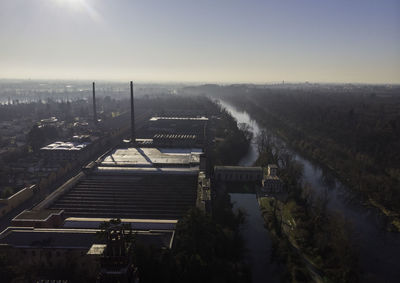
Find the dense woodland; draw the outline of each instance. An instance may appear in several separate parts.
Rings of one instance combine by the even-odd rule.
[[[352,189],[360,194],[365,201],[380,208],[384,213],[394,219],[392,223],[400,227],[397,217],[400,210],[400,86],[362,86],[346,85],[285,87],[281,86],[262,87],[234,86],[221,87],[213,85],[201,87],[187,90],[187,92],[208,93],[222,98],[245,110],[263,126],[272,130],[287,141],[290,145],[316,161],[330,169],[346,184]]]

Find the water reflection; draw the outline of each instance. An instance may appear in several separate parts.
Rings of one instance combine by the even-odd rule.
[[[255,194],[235,194],[230,194],[232,203],[234,204],[234,209],[238,209],[240,208],[245,211],[247,215],[245,224],[242,228],[242,232],[246,245],[247,252],[246,259],[247,263],[252,267],[252,282],[256,283],[260,282],[270,282],[272,283],[279,282],[279,271],[277,266],[271,261],[272,245],[267,231],[264,227],[264,223],[257,201]]]
[[[360,202],[360,197],[347,188],[328,171],[319,166],[314,162],[309,161],[294,151],[289,149],[294,155],[295,159],[303,166],[303,181],[309,183],[312,187],[316,197],[327,194],[328,198],[328,209],[333,212],[342,214],[346,220],[350,222],[354,232],[353,239],[354,245],[359,247],[360,255],[360,264],[362,271],[361,282],[397,282],[400,277],[400,235],[397,233],[386,232],[384,228],[387,223],[387,218],[383,217],[374,209],[363,206]],[[259,125],[245,112],[238,111],[237,109],[224,101],[219,102],[239,123],[245,123],[249,125],[253,131],[253,139],[250,150],[247,156],[241,160],[241,165],[253,165],[258,156],[257,147],[255,143],[255,138],[261,131]],[[286,146],[281,140],[282,146]],[[279,141],[279,138],[274,138]]]

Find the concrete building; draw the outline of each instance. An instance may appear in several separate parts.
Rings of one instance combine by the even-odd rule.
[[[8,262],[14,265],[23,268],[36,268],[43,271],[54,268],[61,270],[70,270],[70,269],[83,275],[95,278],[100,271],[100,260],[107,243],[98,236],[99,229],[77,229],[17,227],[9,227],[0,234],[0,250],[7,255]],[[134,231],[137,242],[142,244],[159,248],[170,248],[173,241],[174,231],[165,230],[157,231]]]
[[[155,117],[149,120],[152,128],[151,141],[146,137],[138,143],[136,137],[133,108],[131,106],[131,139],[128,144],[111,150],[95,161],[90,162],[82,171],[62,185],[31,210],[23,212],[13,219],[12,224],[19,227],[10,227],[0,234],[0,250],[7,253],[8,258],[17,265],[36,267],[43,269],[54,267],[69,268],[69,263],[77,264],[80,273],[102,274],[106,281],[119,271],[119,277],[124,275],[123,269],[128,265],[113,265],[119,261],[119,255],[112,252],[114,245],[99,241],[97,236],[100,224],[119,217],[123,224],[128,224],[136,234],[136,242],[151,245],[157,248],[172,248],[176,224],[190,208],[198,206],[207,212],[210,208],[210,183],[205,174],[205,162],[203,150],[195,145],[203,144],[208,119],[204,117],[195,118]],[[57,142],[42,148],[41,153],[50,160],[85,160],[91,155],[91,144],[84,141]],[[115,260],[101,265],[99,260],[115,256]],[[132,82],[131,84],[131,105],[133,105]],[[143,148],[138,144],[146,144]]]
[[[254,167],[234,166],[214,166],[214,180],[219,181],[223,181],[246,182],[261,182],[263,178],[263,171],[262,167]]]
[[[273,164],[269,164],[267,168],[267,173],[265,177],[263,178],[261,191],[264,193],[282,193],[283,187],[282,181],[280,179],[277,175],[277,171],[278,169],[277,165]]]
[[[42,209],[64,210],[66,217],[83,217],[87,218],[94,217],[137,219],[166,219],[173,220],[180,219],[189,208],[196,206],[198,176],[199,172],[201,150],[193,149],[127,148],[114,149],[102,158],[88,171],[67,188],[60,189],[59,193],[56,192],[49,198],[39,205]]]
[[[25,210],[12,219],[12,225],[16,227],[26,227],[45,228],[49,228],[62,227],[65,218],[63,210],[53,210],[42,209],[38,210]]]
[[[89,157],[90,151],[90,142],[78,142],[74,141],[70,142],[64,142],[58,141],[41,148],[40,152],[43,158],[54,161],[71,161],[84,160]]]
[[[156,146],[189,147],[198,147],[203,148],[206,142],[208,118],[206,117],[203,116],[199,117],[153,117],[149,119],[146,134],[145,134],[147,138],[152,138]]]

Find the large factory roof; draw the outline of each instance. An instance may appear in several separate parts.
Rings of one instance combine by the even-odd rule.
[[[69,151],[73,150],[77,151],[81,150],[90,144],[87,142],[64,142],[58,141],[41,148],[41,150],[58,150]]]
[[[95,243],[99,242],[98,236],[96,233],[101,230],[95,229],[70,229],[36,228],[26,227],[22,228],[16,227],[9,227],[0,234],[0,245],[8,245],[17,248],[56,248],[79,249],[89,249]],[[174,231],[165,230],[163,231],[136,231],[135,235],[137,241],[146,245],[152,245],[158,247],[171,247],[174,235]]]
[[[121,218],[121,223],[130,225],[130,227],[134,230],[146,231],[155,230],[159,231],[164,230],[175,230],[178,220],[150,219],[127,219]],[[109,222],[112,218],[88,218],[70,217],[65,220],[63,227],[71,229],[71,228],[88,229],[97,229],[101,224],[105,222]]]
[[[150,118],[150,121],[169,120],[178,120],[195,121],[208,121],[208,118],[203,116],[201,117],[154,117]]]
[[[197,175],[192,174],[190,175],[181,174],[177,175],[167,174],[116,174],[108,172],[104,174],[95,174],[88,176],[80,181],[71,189],[50,205],[50,209],[64,210],[66,217],[93,218],[115,218],[138,219],[162,219],[173,220],[180,219],[186,212],[190,208],[195,206],[197,193]]]
[[[119,148],[121,149],[116,149],[109,155],[104,158],[99,167],[161,167],[175,165],[180,165],[177,167],[183,167],[185,166],[189,167],[198,165],[200,161],[200,154],[203,152],[199,149],[181,149],[173,148],[175,149],[155,148]]]
[[[188,175],[187,174],[193,175],[197,175],[199,170],[199,166],[196,166],[184,168],[172,167],[174,168],[168,168],[146,167],[123,167],[119,166],[115,167],[106,167],[98,166],[95,171],[97,173],[103,174],[107,173],[124,174],[171,174]]]

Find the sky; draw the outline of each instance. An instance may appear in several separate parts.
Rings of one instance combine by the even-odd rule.
[[[160,0],[0,0],[0,78],[106,80],[148,82],[194,82],[239,83],[303,82],[400,83],[400,0]]]

